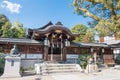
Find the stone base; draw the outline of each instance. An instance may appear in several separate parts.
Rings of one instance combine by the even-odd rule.
[[[87,73],[98,72],[98,68],[97,64],[88,64],[85,71]]]
[[[21,75],[19,74],[14,74],[10,73],[12,74],[4,74],[0,77],[3,78],[12,78],[17,77],[21,77]]]
[[[21,77],[20,72],[20,68],[21,58],[19,57],[14,57],[9,56],[5,57],[5,63],[4,72],[2,76],[0,77]]]

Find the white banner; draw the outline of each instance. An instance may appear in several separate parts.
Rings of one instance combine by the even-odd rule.
[[[75,54],[67,54],[67,58],[79,58],[79,55]]]
[[[42,54],[27,54],[27,59],[42,59]]]

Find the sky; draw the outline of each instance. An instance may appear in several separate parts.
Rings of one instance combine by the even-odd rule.
[[[25,27],[30,28],[39,28],[43,26],[49,22],[50,21],[52,21],[53,24],[57,23],[58,21],[62,22],[62,24],[66,27],[70,29],[77,24],[83,24],[87,26],[87,22],[93,20],[89,18],[85,18],[82,16],[78,15],[73,12],[75,12],[73,7],[72,4],[72,0],[0,0],[0,14],[5,14],[9,19],[12,23],[16,20],[17,20],[22,23]]]

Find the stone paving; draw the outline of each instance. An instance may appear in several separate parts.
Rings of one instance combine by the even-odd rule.
[[[62,73],[64,74],[60,73],[62,74],[57,74],[43,75],[35,75],[25,76],[18,78],[0,78],[0,80],[120,80],[120,70],[112,68],[107,68],[109,69],[102,69],[102,71],[101,72],[93,73],[85,74],[87,73]]]

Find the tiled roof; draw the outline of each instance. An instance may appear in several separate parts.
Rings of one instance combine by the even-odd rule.
[[[49,22],[45,25],[42,27],[35,29],[32,30],[40,30],[45,28],[51,25],[53,25],[53,23],[51,21]]]
[[[103,43],[90,43],[78,42],[72,42],[71,44],[75,46],[89,46],[93,47],[91,46],[96,47],[109,47],[107,44]]]
[[[8,43],[6,42],[13,43],[20,43],[33,44],[41,44],[43,43],[35,40],[30,39],[26,39],[14,38],[0,38],[0,44],[1,42],[5,42]]]
[[[109,45],[118,44],[120,44],[120,40],[110,40],[103,42],[107,44]]]

